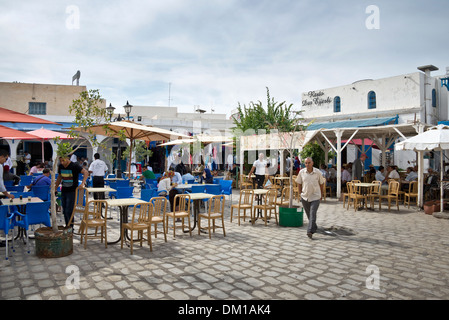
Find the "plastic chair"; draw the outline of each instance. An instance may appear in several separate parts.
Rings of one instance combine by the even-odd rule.
[[[51,227],[50,214],[50,210],[49,212],[51,201],[44,201],[46,202],[34,203],[26,203],[26,214],[23,214],[17,211],[14,212],[14,217],[17,218],[13,220],[13,225],[20,227],[26,230],[27,244],[27,252],[30,253],[29,246],[29,242],[28,235],[29,227],[30,225],[43,224],[48,227]],[[16,219],[20,217],[20,221]]]
[[[146,184],[153,185],[151,186],[157,187],[157,179],[146,179]]]
[[[31,191],[34,195],[34,196],[39,198],[43,201],[47,201],[50,200],[50,186],[42,185],[44,186],[33,186]]]
[[[116,190],[117,188],[117,183],[115,182],[109,182],[109,187]],[[116,191],[110,191],[109,194],[109,198],[114,198],[116,195]]]
[[[5,237],[6,242],[5,249],[6,247],[5,259],[7,260],[9,259],[8,248],[8,238],[9,230],[13,230],[12,238],[13,242],[13,247],[14,245],[14,226],[13,221],[14,213],[10,213],[9,210],[9,206],[5,205],[1,205],[0,208],[0,230],[3,230]]]
[[[116,199],[131,198],[135,197],[133,195],[133,193],[134,187],[129,187],[117,187],[116,190]]]
[[[215,195],[221,195],[221,185],[217,184],[218,185],[210,185],[206,186],[206,193],[212,194]]]
[[[232,186],[233,180],[220,180],[219,183],[221,187],[221,193],[224,195],[229,195],[230,197],[230,207],[232,203]]]
[[[129,187],[129,180],[118,180],[116,181],[116,185],[117,189],[119,187]]]
[[[34,175],[20,175],[20,179],[19,186],[25,186],[30,185],[35,177]]]
[[[154,197],[157,191],[156,189],[142,189],[141,192],[141,200],[148,202]]]
[[[195,182],[195,180],[193,179],[189,180],[187,180],[187,183],[190,184],[194,184]]]
[[[24,190],[24,186],[20,185],[18,186],[5,186],[6,190],[10,192],[23,192]]]
[[[5,180],[4,183],[5,187],[8,186],[13,186],[14,184],[14,180]]]

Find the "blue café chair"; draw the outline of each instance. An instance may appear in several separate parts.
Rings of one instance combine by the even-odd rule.
[[[4,183],[5,187],[8,186],[13,186],[14,184],[14,180],[5,180]]]
[[[19,186],[26,186],[31,184],[35,176],[33,175],[20,175],[20,179]]]
[[[26,230],[27,242],[27,252],[30,253],[29,244],[28,233],[30,225],[34,225],[43,224],[48,227],[51,227],[50,214],[50,201],[43,201],[45,202],[33,203],[26,203],[26,211],[25,215],[15,210],[14,214],[13,225],[20,227]],[[20,217],[20,220],[16,219]]]
[[[150,188],[148,189],[142,189],[141,192],[141,200],[148,202],[151,201],[149,200],[155,196],[156,196],[157,190],[158,189]]]
[[[7,260],[9,259],[8,248],[9,250],[8,242],[8,238],[9,230],[13,231],[12,237],[13,243],[13,248],[14,246],[14,226],[13,221],[14,213],[10,213],[9,210],[9,206],[5,205],[1,205],[0,208],[0,230],[3,230],[5,237],[6,244],[5,247],[6,248],[5,259]]]
[[[118,180],[116,181],[116,185],[117,189],[119,187],[127,187],[131,186],[129,185],[130,183],[128,179],[124,179],[126,180]]]
[[[42,201],[46,201],[50,200],[50,186],[48,185],[45,185],[41,186],[33,186],[31,190],[34,196],[40,198]]]
[[[117,186],[116,191],[117,189],[115,197],[117,199],[129,198],[133,198],[134,197],[133,194],[134,187],[128,187],[130,186],[124,187]]]
[[[205,191],[206,193],[216,195],[222,195],[221,187],[218,183],[217,185],[207,185]],[[209,203],[209,200],[211,199],[203,199],[204,203]]]
[[[230,207],[232,203],[232,186],[233,180],[220,180],[221,191],[223,195],[229,195],[230,197]]]
[[[12,191],[15,192],[23,192],[24,190],[24,186],[18,185],[20,186],[5,186],[6,190],[10,192]]]

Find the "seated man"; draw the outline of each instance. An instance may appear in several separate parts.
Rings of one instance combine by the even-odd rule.
[[[430,188],[438,188],[438,181],[437,172],[435,172],[432,168],[428,168],[428,172],[429,174],[426,180],[425,181],[423,193],[425,199],[426,198],[426,194],[432,189]],[[430,197],[430,199],[433,200],[434,196],[431,192]]]
[[[418,175],[417,174],[414,170],[413,167],[408,167],[407,170],[407,175],[405,179],[403,180],[401,180],[401,187],[402,191],[408,192],[409,190],[410,182],[415,181],[418,179]]]
[[[142,174],[139,178],[142,187],[144,187],[146,184],[146,179],[156,179],[155,174],[145,166],[143,167],[142,168]]]
[[[51,181],[50,174],[51,174],[50,169],[46,168],[45,168],[42,175],[35,178],[30,185],[27,186],[28,189],[32,189],[33,186],[49,186],[51,185]]]
[[[191,169],[187,167],[186,169],[186,173],[182,176],[182,182],[185,183],[187,182],[185,181],[191,180],[195,180],[195,178],[191,173]]]

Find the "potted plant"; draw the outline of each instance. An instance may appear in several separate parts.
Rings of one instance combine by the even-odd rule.
[[[75,120],[68,134],[74,140],[71,142],[64,142],[57,137],[55,140],[57,159],[54,159],[51,177],[51,221],[52,227],[41,227],[35,231],[36,256],[44,258],[54,258],[66,256],[73,253],[73,232],[72,227],[58,226],[56,212],[56,197],[55,174],[58,168],[59,158],[69,155],[78,149],[82,141],[86,139],[90,141],[93,147],[101,146],[93,134],[89,134],[88,128],[97,123],[107,122],[107,120],[105,108],[101,108],[102,100],[97,90],[82,91],[79,98],[75,100],[69,108],[70,113],[75,112]],[[88,133],[82,136],[79,131],[83,129]],[[79,145],[74,149],[75,145]]]

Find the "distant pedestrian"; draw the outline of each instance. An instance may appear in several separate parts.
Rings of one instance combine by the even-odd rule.
[[[89,172],[92,176],[92,186],[95,188],[103,188],[104,186],[104,177],[107,171],[108,171],[108,167],[104,161],[100,159],[100,154],[95,152],[94,156],[94,160],[95,159],[90,165],[88,169]],[[94,192],[94,200],[104,200],[105,198],[105,193],[103,192]],[[86,169],[86,168],[83,164],[83,168]],[[87,160],[86,163],[87,165]]]
[[[317,211],[324,193],[325,179],[319,169],[313,167],[313,160],[309,156],[305,161],[305,169],[300,170],[296,181],[299,187],[299,192],[301,196],[301,202],[309,220],[307,231],[307,235],[311,240],[313,235],[317,230],[317,226],[316,222],[317,216]]]

